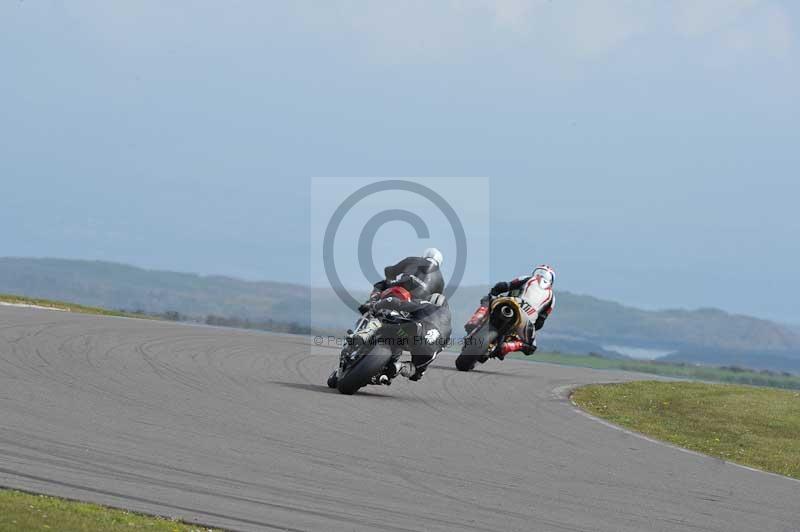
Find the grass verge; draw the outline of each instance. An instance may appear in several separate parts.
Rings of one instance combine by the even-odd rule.
[[[800,392],[742,386],[685,382],[639,381],[621,384],[590,385],[575,390],[571,398],[578,406],[595,415],[627,428],[690,449],[730,461],[800,479]]]
[[[0,490],[0,532],[42,531],[47,530],[70,532],[108,532],[142,530],[161,532],[196,532],[214,530],[167,519],[147,516],[121,510],[110,509],[99,505],[69,501],[52,497],[24,493],[12,490]]]
[[[109,316],[128,317],[151,319],[157,319],[157,317],[141,313],[136,313],[110,310],[102,308],[86,306],[44,299],[31,298],[27,297],[7,294],[0,294],[0,302],[18,305],[28,305],[78,313]]]
[[[570,366],[630,371],[686,379],[778,388],[794,390],[800,390],[800,376],[769,371],[759,371],[732,367],[724,368],[654,361],[623,359],[614,359],[593,355],[571,355],[559,353],[537,353],[531,357],[515,356],[518,358]]]

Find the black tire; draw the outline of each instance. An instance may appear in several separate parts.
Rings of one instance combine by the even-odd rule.
[[[456,359],[455,363],[456,367],[459,371],[468,371],[472,370],[476,366],[478,356],[461,353]]]
[[[460,371],[471,371],[478,362],[484,363],[488,358],[487,354],[488,346],[497,338],[497,333],[487,324],[469,337],[470,342],[465,342],[461,354],[457,357],[455,362],[456,368]]]
[[[359,389],[365,385],[369,384],[370,380],[382,370],[392,358],[392,352],[388,347],[380,345],[376,345],[369,353],[364,356],[352,367],[347,369],[343,375],[338,379],[337,388],[340,393],[347,395],[352,395]]]
[[[332,374],[328,377],[327,382],[328,387],[333,389],[337,388],[338,381],[337,374],[338,370],[334,370]]]

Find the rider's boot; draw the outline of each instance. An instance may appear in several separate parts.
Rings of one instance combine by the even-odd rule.
[[[537,347],[535,343],[529,343],[518,340],[515,341],[503,342],[495,349],[496,357],[503,360],[506,355],[512,352],[523,352],[526,356],[530,356],[536,351]]]
[[[500,343],[493,351],[493,356],[499,360],[503,360],[507,354],[521,350],[525,344],[518,340],[513,341],[509,341]]]
[[[505,355],[509,353],[521,350],[525,344],[522,341],[516,340],[515,341],[503,342],[500,346],[500,354]]]
[[[396,361],[398,362],[394,362],[395,373],[401,375],[407,378],[413,377],[417,373],[416,367],[413,363],[408,361],[402,362]]]
[[[398,375],[400,375],[411,379],[416,375],[417,371],[415,365],[411,362],[405,362],[395,361],[388,364],[383,373],[379,374],[372,378],[371,383],[374,384],[379,384],[390,385],[393,379]]]
[[[397,368],[400,363],[396,361],[390,361],[384,369],[382,373],[372,378],[372,384],[391,385],[392,380],[397,376],[398,372]]]

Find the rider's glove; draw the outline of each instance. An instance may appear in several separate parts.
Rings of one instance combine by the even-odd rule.
[[[427,289],[427,284],[423,280],[412,274],[409,277],[411,284],[416,286],[420,288]]]
[[[500,294],[509,290],[509,284],[506,282],[499,282],[490,290],[490,295],[494,296]]]

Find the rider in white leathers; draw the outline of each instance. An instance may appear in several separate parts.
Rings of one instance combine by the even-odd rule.
[[[555,272],[550,266],[540,265],[535,268],[530,276],[519,277],[509,282],[500,282],[495,285],[490,292],[491,296],[496,296],[506,293],[510,296],[518,298],[523,312],[523,320],[517,332],[518,340],[504,342],[497,347],[497,355],[502,359],[506,354],[516,351],[521,351],[527,355],[533,354],[536,349],[536,332],[542,328],[547,317],[552,313],[554,306],[553,284],[555,277]],[[486,312],[486,307],[482,306],[473,318],[466,324],[465,329],[469,332],[480,322],[481,314]]]

